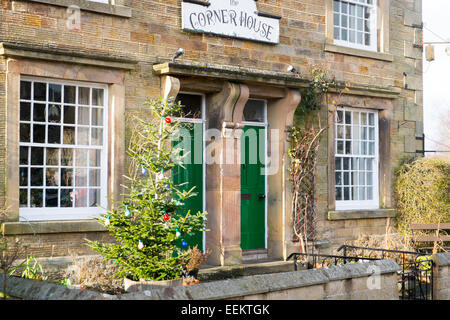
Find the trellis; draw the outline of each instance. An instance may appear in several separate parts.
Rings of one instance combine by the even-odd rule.
[[[292,203],[293,225],[293,231],[299,242],[301,252],[306,252],[308,249],[308,243],[314,243],[317,239],[317,229],[316,225],[317,213],[316,188],[315,187],[319,148],[322,134],[328,129],[329,123],[323,124],[320,115],[320,110],[323,106],[327,111],[329,102],[328,93],[331,87],[339,99],[344,91],[348,91],[348,83],[337,83],[334,78],[328,81],[326,72],[320,67],[314,66],[311,70],[312,78],[309,86],[303,94],[301,103],[298,110],[303,118],[303,127],[293,127],[291,131],[292,143],[292,148],[288,151],[291,158],[290,174],[293,184],[293,199]],[[338,105],[337,101],[333,100],[332,105]]]

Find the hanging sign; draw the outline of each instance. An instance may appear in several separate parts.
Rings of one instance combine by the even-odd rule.
[[[184,0],[182,3],[182,26],[183,30],[201,33],[208,33],[212,34],[275,44],[279,44],[279,21],[281,17],[265,13],[258,12],[255,0],[212,0],[208,1],[194,0]]]

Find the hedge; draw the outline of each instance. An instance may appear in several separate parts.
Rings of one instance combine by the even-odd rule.
[[[450,222],[450,161],[432,158],[420,158],[413,161],[404,163],[396,172],[396,180],[394,186],[394,190],[399,214],[397,218],[397,226],[399,233],[404,235],[409,234],[409,225],[412,223],[445,223]]]

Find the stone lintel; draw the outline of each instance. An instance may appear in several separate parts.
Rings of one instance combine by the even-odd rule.
[[[119,57],[111,56],[111,52],[101,51],[92,51],[80,52],[79,48],[66,49],[54,48],[46,46],[40,46],[31,44],[19,43],[10,43],[2,42],[0,45],[0,56],[15,57],[19,58],[36,59],[59,62],[73,63],[100,67],[104,67],[118,69],[131,70],[135,69],[136,62],[138,61],[131,58]]]
[[[124,6],[112,4],[98,2],[86,0],[26,0],[28,1],[64,7],[76,6],[85,11],[93,12],[97,13],[110,15],[125,18],[132,18],[132,12],[131,8]]]
[[[344,210],[328,211],[328,220],[338,220],[357,219],[361,219],[384,218],[391,218],[395,217],[397,213],[395,209],[376,209],[372,210]]]

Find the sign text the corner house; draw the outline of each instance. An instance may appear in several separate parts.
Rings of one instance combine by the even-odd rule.
[[[182,29],[202,33],[208,33],[230,37],[245,39],[270,43],[275,44],[279,43],[279,17],[274,16],[267,14],[258,13],[255,0],[211,0],[211,2],[202,2],[198,0],[185,0],[182,4]]]

